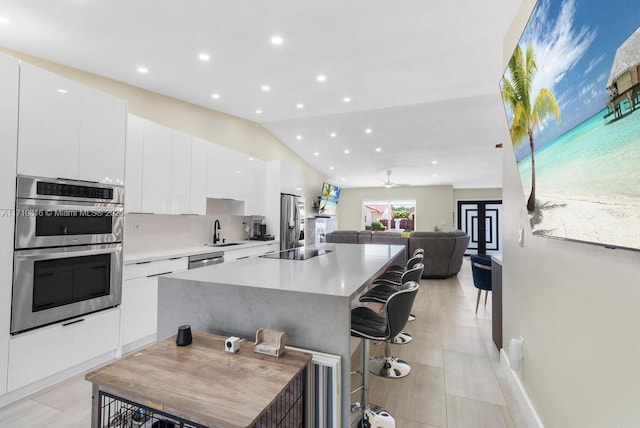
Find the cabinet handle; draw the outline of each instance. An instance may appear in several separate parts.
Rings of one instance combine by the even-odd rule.
[[[85,321],[85,319],[83,318],[79,319],[78,319],[65,323],[63,323],[62,326],[65,327],[71,325],[76,324],[80,322]]]
[[[251,257],[249,256],[243,256],[245,257],[240,257],[235,260],[238,260],[245,259]]]
[[[181,257],[172,257],[174,258],[169,258],[169,260],[177,260],[183,258]]]
[[[146,261],[142,262],[138,262],[135,264],[139,265],[151,263],[151,261]]]
[[[146,276],[149,278],[158,276],[162,275],[169,274],[173,273],[173,271],[167,271],[169,272],[165,272],[151,275]]]

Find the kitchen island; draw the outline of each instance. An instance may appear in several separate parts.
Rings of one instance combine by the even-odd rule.
[[[286,344],[295,347],[337,355],[342,358],[342,381],[341,402],[342,426],[348,426],[350,413],[350,308],[357,296],[363,292],[373,278],[380,274],[399,257],[403,257],[406,250],[404,246],[335,244],[325,244],[314,249],[327,252],[305,260],[280,259],[255,257],[174,274],[159,278],[158,301],[158,339],[162,340],[175,334],[180,325],[189,324],[194,329],[229,336],[233,335],[253,340],[257,329],[267,328],[286,332]]]

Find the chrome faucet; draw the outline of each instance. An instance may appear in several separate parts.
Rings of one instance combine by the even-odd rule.
[[[214,223],[213,243],[214,244],[215,244],[220,241],[219,234],[220,229],[221,231],[221,227],[218,219],[216,219]]]

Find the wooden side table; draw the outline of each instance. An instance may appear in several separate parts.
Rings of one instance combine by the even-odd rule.
[[[305,406],[306,370],[312,357],[308,354],[288,350],[283,356],[275,357],[254,353],[252,342],[243,342],[237,354],[224,353],[224,337],[207,333],[193,332],[193,344],[180,348],[175,343],[175,337],[153,344],[136,353],[123,358],[87,374],[85,379],[93,383],[92,428],[110,426],[152,426],[151,421],[156,421],[163,426],[159,421],[166,420],[182,427],[223,427],[282,426],[303,427],[305,422]]]

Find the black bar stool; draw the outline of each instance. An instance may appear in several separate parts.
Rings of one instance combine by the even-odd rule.
[[[378,284],[360,297],[359,301],[365,303],[385,303],[391,294],[398,290],[401,285],[409,281],[419,283],[421,277],[425,266],[421,263],[417,263],[413,267],[402,274],[399,280],[395,281],[390,280],[374,281],[374,284]],[[391,341],[395,344],[404,344],[412,341],[412,337],[409,333],[401,332]],[[416,317],[409,314],[408,321],[412,321]]]
[[[395,421],[391,415],[383,409],[368,402],[369,382],[369,361],[370,341],[388,341],[400,332],[405,326],[419,287],[418,283],[410,281],[404,284],[387,299],[385,306],[385,316],[381,316],[375,311],[367,307],[356,307],[351,310],[351,336],[362,338],[361,353],[361,373],[363,381],[361,386],[352,391],[353,393],[361,389],[361,402],[354,405],[352,411],[362,411],[362,418],[358,426],[365,427],[395,428]],[[396,361],[404,363],[400,360]]]

